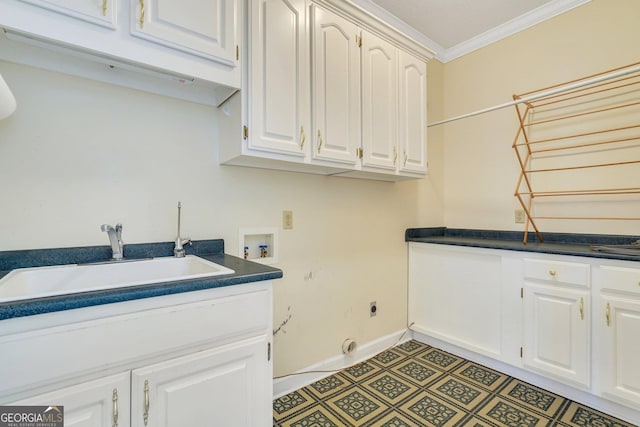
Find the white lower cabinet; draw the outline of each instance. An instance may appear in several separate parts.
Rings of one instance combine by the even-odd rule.
[[[563,261],[555,257],[543,257],[534,259],[524,259],[523,323],[523,362],[526,367],[580,387],[588,388],[590,384],[590,341],[591,333],[590,320],[590,264]]]
[[[602,302],[606,308],[606,314],[602,315],[605,319],[606,327],[602,328],[600,369],[602,369],[602,393],[609,396],[618,397],[632,403],[640,408],[640,368],[638,364],[638,356],[640,352],[640,297],[633,298],[629,297],[602,296]]]
[[[582,387],[589,387],[590,374],[590,318],[588,311],[590,297],[588,292],[571,289],[559,289],[548,286],[525,283],[524,292],[524,331],[523,359],[525,367],[571,382]]]
[[[411,242],[409,246],[409,321],[412,329],[437,345],[442,342],[448,350],[508,372],[525,380],[602,410],[631,421],[640,424],[640,287],[640,266],[638,262]],[[512,357],[517,351],[521,357]]]
[[[270,401],[265,399],[271,385],[269,371],[263,368],[267,345],[265,335],[224,346],[138,368],[133,370],[85,382],[11,403],[17,405],[55,405],[64,407],[65,427],[117,427],[136,426],[141,427],[202,426],[206,425],[247,427],[266,425],[265,410],[269,409]]]
[[[64,426],[69,427],[110,427],[114,426],[123,427],[129,426],[130,412],[130,373],[129,371],[85,382],[43,394],[38,395],[12,403],[14,405],[39,405],[44,406],[55,405],[64,407]]]
[[[596,313],[594,317],[596,336],[594,351],[598,357],[597,369],[599,381],[596,385],[601,395],[616,400],[620,400],[636,408],[640,408],[640,365],[637,360],[640,353],[640,268],[634,267],[637,263],[624,263],[620,262],[615,265],[603,265],[596,268],[594,274],[594,283],[599,294]]]
[[[500,256],[472,249],[432,245],[412,244],[409,256],[409,323],[413,324],[413,329],[487,356],[501,358],[501,308],[502,302],[501,261]]]
[[[265,384],[271,386],[271,379],[266,369],[261,368],[266,357],[267,337],[261,336],[230,345],[143,367],[132,371],[132,398],[131,406],[132,420],[131,425],[137,427],[206,426],[233,426],[244,427],[267,425],[264,415],[265,406],[270,406],[270,401],[264,401],[266,391]]]
[[[272,383],[271,337],[272,331],[272,293],[269,282],[250,284],[119,303],[1,321],[4,327],[0,332],[0,353],[7,356],[0,366],[0,404],[64,405],[65,426],[84,427],[129,427],[226,426],[250,427],[271,425]]]

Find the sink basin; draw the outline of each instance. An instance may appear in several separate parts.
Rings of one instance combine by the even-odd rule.
[[[210,277],[233,273],[233,270],[193,255],[188,255],[184,258],[166,257],[132,261],[123,261],[95,264],[79,264],[16,269],[0,279],[0,302],[6,302],[41,297],[124,287],[163,282],[169,282],[190,279]]]

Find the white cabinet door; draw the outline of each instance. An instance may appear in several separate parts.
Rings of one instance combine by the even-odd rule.
[[[414,324],[414,330],[459,346],[501,360],[501,333],[502,291],[501,256],[474,249],[412,243],[409,252],[409,322]]]
[[[267,358],[269,342],[264,335],[137,369],[132,371],[132,426],[140,427],[211,426],[224,426],[245,427],[268,425],[272,418],[271,409],[271,392],[270,363]]]
[[[17,405],[41,405],[48,406],[53,405],[64,406],[64,426],[69,427],[111,427],[115,425],[119,427],[126,427],[130,425],[130,371],[75,385],[32,397],[12,404]]]
[[[310,144],[309,81],[309,50],[307,45],[306,10],[304,0],[259,0],[250,2],[251,12],[250,34],[251,40],[251,66],[249,88],[251,95],[247,100],[250,104],[248,148],[304,157]]]
[[[600,347],[600,373],[602,392],[607,395],[623,399],[635,405],[640,407],[640,366],[637,361],[640,353],[640,297],[602,295],[601,300],[601,309],[604,308],[604,312],[598,314],[598,320],[601,324]]]
[[[360,145],[361,136],[360,127],[361,122],[360,97],[360,53],[358,42],[360,31],[356,25],[330,12],[313,5],[311,9],[311,21],[313,26],[312,39],[312,80],[313,115],[314,121],[312,155],[314,159],[328,160],[352,165],[356,163],[356,150]]]
[[[427,113],[426,109],[427,105],[426,97],[427,93],[426,63],[419,59],[403,51],[399,51],[399,157],[399,167],[401,172],[412,172],[424,174],[427,169]]]
[[[594,318],[595,345],[594,349],[598,363],[596,374],[598,391],[608,398],[625,403],[636,408],[640,408],[640,366],[637,361],[640,350],[640,270],[637,262],[621,262],[614,265],[602,265],[594,270],[594,283],[598,293],[596,311]]]
[[[524,366],[545,373],[580,386],[589,387],[590,381],[590,293],[586,291],[525,283],[524,294]]]
[[[394,46],[382,39],[370,33],[363,32],[362,40],[362,143],[363,153],[362,162],[363,166],[381,168],[395,171],[398,157],[397,143],[398,139],[397,128],[398,118],[397,111],[397,94],[398,90],[397,71],[397,50]]]
[[[21,0],[21,1],[41,7],[45,9],[81,20],[87,22],[108,28],[114,29],[116,25],[117,8],[116,5],[117,0]]]
[[[131,32],[134,36],[227,65],[231,67],[236,66],[237,28],[238,0],[130,0],[131,14]]]

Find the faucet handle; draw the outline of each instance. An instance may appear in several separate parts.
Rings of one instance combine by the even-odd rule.
[[[118,223],[115,228],[107,224],[103,224],[101,227],[102,231],[108,234],[110,244],[112,252],[112,260],[119,260],[123,259],[123,253],[124,243],[121,238],[122,230],[122,224]]]
[[[187,254],[186,253],[184,248],[187,244],[192,245],[192,243],[191,238],[181,238],[179,235],[176,239],[174,249],[174,256],[177,257],[183,257]]]

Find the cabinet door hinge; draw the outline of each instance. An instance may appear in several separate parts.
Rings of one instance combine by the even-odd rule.
[[[520,347],[520,358],[523,358],[523,347]]]
[[[240,45],[236,45],[236,60],[239,60],[240,59],[239,46]]]
[[[357,147],[356,154],[357,158],[363,159],[361,158],[363,158],[363,148],[359,147],[358,149]]]
[[[245,124],[245,126],[243,126],[243,137],[245,140],[248,139],[249,131],[248,132],[248,128]]]
[[[267,348],[267,360],[270,361],[271,359],[271,344],[269,341]]]
[[[357,35],[356,36],[356,44],[359,48],[362,47],[362,37],[361,33]]]

